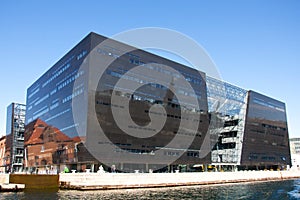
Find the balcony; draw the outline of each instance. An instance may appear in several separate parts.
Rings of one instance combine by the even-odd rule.
[[[223,144],[228,143],[237,143],[238,142],[238,138],[236,137],[230,137],[228,138],[222,138],[222,142]]]
[[[24,141],[24,137],[17,137],[16,139],[19,141]]]
[[[228,126],[230,127],[226,127],[222,128],[221,133],[223,133],[235,131],[239,131],[239,128],[236,126]]]
[[[14,156],[17,157],[23,157],[24,156],[23,153],[18,153]]]
[[[19,166],[22,166],[23,164],[23,162],[16,162],[11,165]]]

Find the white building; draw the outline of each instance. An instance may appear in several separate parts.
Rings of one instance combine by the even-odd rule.
[[[295,167],[300,168],[300,138],[290,138],[290,143],[291,159],[292,167]]]

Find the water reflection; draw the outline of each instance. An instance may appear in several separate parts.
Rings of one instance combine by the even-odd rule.
[[[82,199],[93,199],[110,200],[114,199],[131,200],[145,200],[156,199],[165,200],[170,199],[174,200],[187,199],[218,199],[222,200],[237,199],[276,199],[280,200],[291,199],[300,199],[300,180],[289,180],[287,181],[279,181],[255,183],[239,184],[232,184],[209,186],[180,187],[170,188],[141,189],[123,190],[97,191],[76,191],[62,190],[58,191],[54,190],[26,190],[25,192],[15,193],[0,193],[0,199],[28,199],[32,200],[39,199],[37,200],[47,199],[51,200],[56,199],[66,200],[73,199],[71,200]]]

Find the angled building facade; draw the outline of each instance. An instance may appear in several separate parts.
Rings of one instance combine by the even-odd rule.
[[[245,135],[243,139],[242,159],[241,163],[246,169],[248,165],[253,169],[254,165],[258,169],[270,168],[274,169],[278,167],[280,168],[284,168],[284,166],[291,165],[291,160],[289,142],[287,121],[285,104],[279,101],[253,91],[248,91],[248,99],[245,129]]]
[[[218,115],[224,122],[223,126],[218,128],[214,134],[212,134],[212,138],[214,138],[214,144],[212,148],[212,164],[218,166],[219,169],[222,168],[225,170],[234,170],[236,167],[241,165],[241,161],[243,144],[243,139],[245,131],[245,127],[247,102],[248,93],[246,90],[211,77],[207,77],[208,98],[209,112],[213,112],[216,110],[218,111]],[[220,98],[222,99],[220,104]]]
[[[120,171],[131,172],[135,170],[146,171],[170,171],[174,170],[187,171],[195,170],[193,166],[201,166],[203,170],[209,165],[216,165],[221,169],[232,170],[238,167],[244,169],[261,168],[276,168],[290,164],[287,123],[284,103],[278,101],[252,91],[248,91],[216,79],[206,76],[205,72],[201,72],[183,65],[147,52],[107,38],[94,33],[90,34],[71,50],[33,84],[27,89],[27,101],[26,124],[30,124],[37,119],[58,130],[69,138],[87,138],[78,146],[86,148],[90,155],[91,163],[95,163],[95,159],[100,163],[108,167],[113,166]],[[153,127],[152,120],[164,125],[160,127]]]

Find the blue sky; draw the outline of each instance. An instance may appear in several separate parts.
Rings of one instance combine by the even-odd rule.
[[[91,31],[107,36],[110,36],[129,29],[144,27],[159,27],[173,29],[191,37],[204,47],[216,64],[224,80],[235,85],[260,92],[285,102],[287,107],[289,131],[291,137],[300,137],[299,105],[300,93],[299,95],[300,53],[300,1],[255,0],[247,1],[173,1],[94,1],[16,1],[1,1],[0,14],[0,74],[1,78],[0,123],[0,135],[5,134],[6,112],[6,107],[12,102],[26,103],[26,92],[27,88],[69,50]]]

